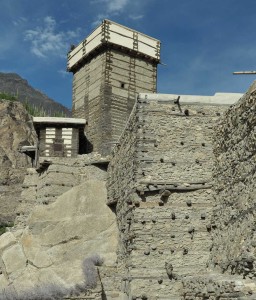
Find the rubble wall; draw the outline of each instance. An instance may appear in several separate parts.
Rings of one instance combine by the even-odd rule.
[[[233,274],[241,274],[243,277],[256,278],[256,262],[255,258],[256,250],[256,196],[256,176],[255,172],[256,154],[256,119],[255,115],[256,107],[256,85],[255,81],[248,91],[241,100],[227,111],[221,119],[215,131],[214,137],[214,153],[216,157],[216,165],[214,171],[216,190],[216,206],[212,222],[215,228],[213,235],[213,247],[211,257],[212,266],[224,273]]]
[[[256,83],[254,82],[245,95],[235,104],[230,107],[220,119],[214,131],[213,138],[213,150],[215,158],[213,173],[214,181],[214,190],[213,195],[215,203],[211,220],[212,244],[208,266],[207,274],[203,276],[191,276],[183,279],[183,299],[191,300],[196,299],[200,300],[207,299],[232,299],[247,300],[256,298],[256,288],[255,279],[256,275],[255,250],[256,246],[255,207],[255,152],[256,148],[255,143],[256,138],[255,133],[255,117]]]
[[[119,272],[122,277],[127,279],[127,258],[129,254],[129,246],[132,242],[132,238],[130,238],[130,227],[132,215],[132,210],[134,202],[133,196],[136,190],[135,187],[135,176],[137,168],[137,160],[136,156],[137,146],[137,136],[138,120],[136,112],[136,104],[132,111],[126,127],[120,138],[120,143],[118,143],[114,149],[110,165],[108,167],[108,172],[107,187],[108,193],[107,204],[115,210],[117,217],[117,222],[119,229],[119,241],[117,254],[119,263]],[[124,279],[123,284],[124,286],[128,285],[128,282]]]
[[[183,295],[182,300],[203,300],[207,299],[214,300],[254,300],[256,295],[253,291],[255,291],[255,282],[247,280],[240,280],[242,279],[237,277],[231,276],[227,276],[219,273],[213,274],[208,274],[208,276],[201,276],[184,278],[183,283]]]
[[[136,114],[136,108],[135,106],[125,129],[123,133],[120,138],[120,141],[114,149],[112,156],[111,162],[108,168],[108,187],[109,191],[108,196],[108,205],[116,204],[120,198],[126,198],[128,189],[129,191],[133,191],[135,175],[137,169],[136,164],[137,140],[137,136],[138,120]]]
[[[194,274],[200,274],[205,271],[211,247],[211,216],[213,207],[212,184],[212,172],[213,162],[212,141],[213,127],[219,117],[228,106],[200,103],[177,103],[173,100],[169,101],[139,99],[132,120],[137,120],[131,128],[126,130],[120,141],[120,145],[115,149],[114,157],[109,166],[108,193],[108,202],[116,205],[116,211],[119,228],[119,264],[125,264],[125,273],[123,288],[130,299],[181,299],[182,277]],[[128,144],[131,138],[136,149]],[[128,177],[127,181],[123,180],[126,173]],[[133,168],[133,176],[129,175]]]

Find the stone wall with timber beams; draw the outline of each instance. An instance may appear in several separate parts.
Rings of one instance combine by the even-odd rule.
[[[72,112],[74,117],[83,117],[88,121],[88,125],[86,129],[86,136],[92,145],[88,152],[94,151],[106,156],[110,153],[123,131],[139,92],[147,92],[152,93],[156,91],[157,62],[130,53],[124,50],[116,49],[111,46],[104,48],[97,56],[90,59],[83,64],[79,69],[74,72],[73,85],[73,105]]]
[[[138,99],[133,113],[126,129],[113,153],[113,157],[108,168],[108,204],[115,206],[119,229],[119,251],[118,255],[120,268],[124,269],[123,289],[130,299],[181,299],[183,285],[181,280],[187,276],[195,276],[206,272],[211,246],[211,219],[214,202],[212,188],[213,149],[212,142],[213,128],[219,118],[229,105],[216,104],[205,101],[189,101],[183,102],[176,97],[167,99],[156,94],[149,97],[145,94]]]

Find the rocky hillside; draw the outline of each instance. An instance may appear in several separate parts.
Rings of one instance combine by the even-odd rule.
[[[11,95],[18,95],[19,100],[22,102],[28,101],[29,103],[38,107],[41,107],[49,113],[49,115],[54,115],[54,113],[63,113],[68,116],[72,113],[64,106],[56,102],[38,90],[34,89],[25,79],[21,78],[18,74],[12,73],[0,73],[0,92],[7,93]]]
[[[0,166],[1,164],[0,173],[0,226],[7,223],[8,224],[14,221],[16,208],[19,202],[24,176],[26,172],[26,168],[30,167],[31,165],[30,159],[25,155],[18,152],[19,147],[22,145],[34,145],[37,139],[35,131],[34,131],[31,118],[26,111],[21,103],[4,100],[0,100],[0,135],[1,139],[0,148]]]

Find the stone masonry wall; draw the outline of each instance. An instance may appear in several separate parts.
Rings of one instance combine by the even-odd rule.
[[[73,89],[72,96],[73,94],[72,105],[72,113],[73,117],[81,118],[85,118],[89,125],[86,129],[86,137],[88,138],[89,142],[93,141],[94,150],[98,151],[100,148],[101,137],[102,115],[102,110],[104,109],[102,99],[102,92],[104,89],[104,85],[105,63],[106,57],[105,53],[101,53],[101,54],[93,58],[81,67],[78,71],[74,73],[73,82]],[[93,149],[88,149],[88,151],[92,151]]]
[[[147,61],[147,60],[139,58],[118,50],[110,48],[106,52],[105,86],[102,92],[102,102],[104,108],[102,112],[103,117],[102,130],[102,144],[99,152],[105,155],[109,154],[115,144],[118,140],[123,131],[130,114],[136,98],[139,91],[152,92],[156,92],[156,63]]]
[[[107,204],[115,208],[117,215],[117,220],[119,228],[119,238],[120,240],[118,252],[118,258],[121,265],[120,272],[126,273],[127,267],[126,261],[129,250],[129,246],[132,240],[129,235],[130,233],[130,228],[132,212],[132,208],[136,200],[132,198],[135,193],[135,175],[137,167],[136,162],[137,135],[138,121],[136,113],[136,105],[135,105],[125,129],[120,139],[120,143],[114,148],[112,160],[108,168],[108,179],[107,183],[108,195],[108,200]]]
[[[216,157],[216,165],[214,171],[216,186],[216,205],[212,222],[215,228],[213,232],[213,248],[211,254],[211,263],[216,269],[229,274],[240,274],[245,278],[256,278],[256,272],[256,182],[256,142],[256,119],[255,115],[256,109],[256,83],[255,81],[248,91],[240,101],[228,110],[222,118],[216,129],[214,143],[214,153]]]
[[[214,207],[211,220],[212,238],[213,241],[208,264],[208,273],[203,276],[192,276],[183,279],[183,300],[226,299],[245,300],[256,299],[256,285],[255,281],[256,273],[255,250],[256,246],[255,207],[255,142],[256,138],[255,131],[255,119],[256,82],[254,82],[245,95],[234,105],[229,108],[221,118],[214,132],[214,150],[215,159],[213,175],[214,177]]]
[[[210,274],[207,276],[188,277],[183,280],[183,300],[206,300],[204,299],[213,300],[254,300],[256,295],[252,292],[256,285],[252,281],[246,280],[242,280],[236,277],[232,276],[227,276],[219,273],[217,274]]]
[[[108,118],[104,121],[110,125],[111,131],[110,133],[112,142],[118,141],[119,138],[123,131],[128,118],[134,105],[137,96],[139,92],[156,92],[156,64],[137,57],[131,56],[114,49],[112,49],[107,52],[106,67],[106,83],[111,89],[111,94],[108,100],[104,96],[104,101],[109,101],[109,111]],[[112,144],[110,148],[114,148]]]
[[[92,104],[91,110],[97,109],[98,102],[95,99],[95,98],[99,96],[100,92],[100,87],[102,83],[103,77],[102,78],[105,58],[105,54],[102,54],[92,59],[82,67],[78,71],[74,73],[72,95],[73,95],[72,104],[72,111],[73,117],[82,118],[86,117],[88,120],[88,106]],[[92,102],[90,101],[94,99],[95,100]]]
[[[212,105],[200,103],[175,103],[175,99],[170,101],[150,100],[145,99],[138,100],[132,120],[120,140],[120,145],[116,148],[108,170],[109,174],[108,187],[109,192],[108,199],[109,204],[116,205],[116,210],[120,234],[119,260],[120,264],[125,264],[127,272],[124,278],[123,289],[130,299],[181,299],[182,278],[189,275],[201,274],[205,271],[211,247],[211,217],[213,205],[212,186],[212,178],[211,174],[213,165],[212,140],[213,127],[219,117],[228,106]],[[124,174],[128,175],[126,181]],[[135,129],[135,134],[130,131]]]

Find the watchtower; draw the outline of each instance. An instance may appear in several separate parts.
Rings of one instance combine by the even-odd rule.
[[[156,92],[157,66],[160,61],[160,41],[111,21],[107,20],[103,20],[102,24],[97,27],[90,35],[77,46],[72,49],[68,54],[68,71],[73,73],[73,88],[72,111],[73,117],[80,118],[85,118],[88,122],[86,133],[87,139],[91,143],[93,150],[105,155],[109,154],[113,146],[118,140],[124,128],[133,106],[135,102],[136,96],[139,92],[147,92],[152,93]]]

